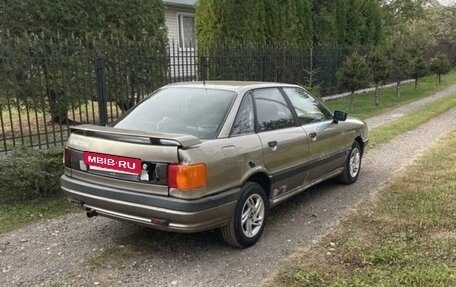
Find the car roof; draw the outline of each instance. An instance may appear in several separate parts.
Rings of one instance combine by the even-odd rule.
[[[253,89],[272,87],[295,87],[298,85],[291,84],[268,82],[243,81],[194,81],[192,82],[181,82],[167,85],[165,88],[172,87],[195,88],[221,89],[226,90],[237,91],[241,91]]]

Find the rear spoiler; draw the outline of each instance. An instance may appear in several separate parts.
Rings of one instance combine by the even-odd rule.
[[[184,135],[163,133],[151,132],[145,132],[125,129],[121,129],[110,127],[91,125],[86,124],[73,127],[70,127],[70,133],[81,134],[85,136],[92,137],[102,138],[126,142],[141,144],[163,145],[172,146],[179,146],[185,148],[187,148],[201,143],[200,139],[191,135]]]

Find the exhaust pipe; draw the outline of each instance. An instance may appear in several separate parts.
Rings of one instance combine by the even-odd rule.
[[[99,214],[95,211],[97,210],[89,210],[91,211],[87,211],[86,214],[88,218],[91,218],[96,216]]]

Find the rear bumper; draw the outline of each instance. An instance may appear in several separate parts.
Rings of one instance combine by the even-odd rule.
[[[112,218],[143,224],[151,227],[163,230],[183,232],[196,232],[210,229],[222,226],[227,223],[234,213],[235,207],[240,194],[240,187],[211,196],[196,200],[186,200],[174,198],[127,191],[120,189],[98,185],[71,178],[65,175],[61,176],[61,185],[69,200],[87,211]]]

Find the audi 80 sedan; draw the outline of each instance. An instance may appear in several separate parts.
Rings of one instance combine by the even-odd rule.
[[[100,215],[141,224],[166,231],[191,232],[220,228],[224,239],[231,245],[242,248],[255,244],[262,234],[268,209],[320,182],[336,177],[344,184],[355,183],[359,175],[362,156],[368,141],[368,130],[365,123],[340,111],[332,112],[300,86],[288,84],[253,82],[210,82],[173,83],[157,90],[109,126],[82,125],[72,128],[64,153],[65,172],[61,179],[62,188],[71,202],[85,209],[89,217]]]

